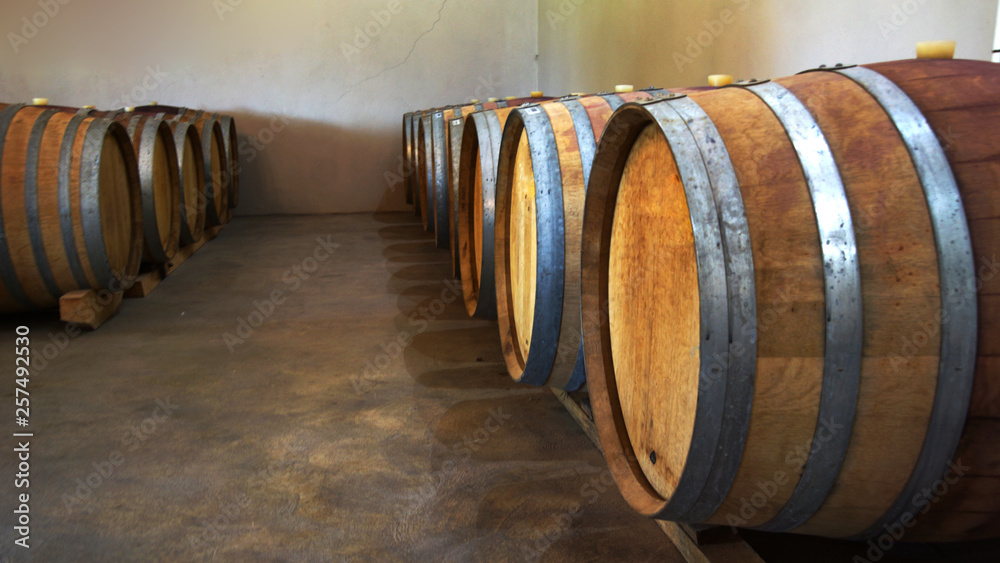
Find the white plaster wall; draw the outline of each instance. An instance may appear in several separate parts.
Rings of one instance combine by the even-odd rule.
[[[995,34],[994,45],[994,50],[1000,50],[1000,2],[998,2],[997,26]],[[995,62],[1000,62],[1000,53],[994,53],[992,59]]]
[[[44,96],[56,104],[109,108],[154,100],[167,104],[209,108],[235,115],[243,138],[240,214],[356,212],[405,208],[402,184],[391,185],[400,163],[402,114],[407,111],[488,96],[523,95],[536,87],[537,1],[463,0],[6,0],[0,4],[0,29],[5,39],[0,48],[0,101],[23,101]],[[24,16],[44,25],[25,26]]]
[[[914,57],[916,41],[935,39],[957,39],[957,57],[989,60],[996,31],[997,0],[662,0],[539,0],[539,85],[548,91],[590,91],[607,89],[617,83],[664,87],[705,85],[708,73],[731,74],[738,78],[761,78],[785,76],[822,64],[874,62]]]
[[[168,104],[210,108],[236,115],[241,130],[243,170],[240,214],[355,212],[404,209],[402,185],[396,181],[401,161],[400,123],[403,112],[479,97],[521,95],[539,87],[550,93],[604,90],[618,83],[665,86],[702,85],[708,73],[728,73],[743,78],[787,75],[821,63],[864,62],[911,57],[915,41],[933,38],[957,38],[959,57],[989,59],[997,27],[996,0],[491,0],[7,0],[0,4],[0,101],[22,101],[41,95],[58,104],[110,107],[156,100]],[[45,25],[25,28],[23,17]]]

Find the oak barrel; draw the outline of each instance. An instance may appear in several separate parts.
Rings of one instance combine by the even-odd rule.
[[[422,112],[419,111],[411,113],[409,121],[409,132],[411,139],[409,158],[407,164],[408,176],[410,180],[411,197],[414,208],[414,215],[421,218],[421,204],[419,194],[419,187],[420,183],[418,153],[418,129]]]
[[[0,311],[6,312],[54,307],[62,295],[78,289],[106,289],[114,292],[121,291],[138,272],[142,255],[141,202],[138,172],[132,145],[126,130],[112,119],[91,116],[88,111],[74,113],[59,109],[16,104],[7,106],[0,113],[0,285]]]
[[[459,188],[458,203],[458,223],[456,231],[459,245],[459,264],[466,310],[472,318],[496,319],[496,297],[494,277],[494,207],[496,188],[496,166],[504,124],[513,107],[493,110],[473,112],[464,122],[458,177]]]
[[[496,108],[491,108],[491,104],[475,104],[454,108],[449,112],[445,112],[446,126],[446,133],[450,166],[448,173],[449,199],[450,214],[449,219],[453,275],[458,278],[462,277],[461,256],[462,258],[460,224],[460,174],[463,146],[463,137],[467,118],[475,112],[499,112],[505,115],[512,109],[522,104],[531,102],[540,103],[549,101],[554,98],[540,96],[531,98],[519,98],[504,101],[504,106],[500,108],[499,101]]]
[[[497,163],[494,235],[494,264],[497,311],[502,345],[508,371],[515,381],[575,390],[585,385],[585,376],[580,319],[579,262],[584,196],[594,154],[606,121],[617,107],[631,100],[649,98],[650,91],[566,98],[554,103],[521,106],[509,114],[505,123]]]
[[[582,248],[582,311],[588,384],[603,451],[623,497],[640,513],[658,518],[856,539],[946,541],[1000,536],[1000,362],[1000,190],[1000,66],[986,62],[914,60],[855,67],[829,67],[774,81],[753,82],[623,107],[613,117],[595,158],[586,200]]]
[[[468,314],[474,318],[497,319],[494,273],[494,222],[497,162],[504,125],[509,114],[515,107],[508,107],[489,110],[478,110],[470,114],[463,123],[457,176],[458,190],[458,204],[456,234],[458,249],[458,266],[461,273],[464,300]]]
[[[172,129],[179,170],[179,201],[181,212],[180,235],[180,245],[193,244],[201,240],[206,226],[205,165],[200,136],[192,123],[168,120],[168,124]]]
[[[416,129],[417,133],[416,142],[417,177],[415,187],[417,191],[415,198],[424,230],[431,233],[434,229],[434,171],[431,122],[430,112],[423,112],[417,119]]]
[[[143,250],[143,261],[150,263],[164,263],[173,258],[179,247],[181,216],[179,163],[172,130],[165,122],[163,115],[139,114],[116,111],[106,113],[125,127],[132,141],[138,166],[142,204]]]
[[[241,168],[239,161],[238,138],[238,132],[234,116],[219,114],[219,122],[222,132],[226,159],[228,163],[229,178],[229,188],[228,192],[229,208],[234,209],[238,207],[239,195],[239,187]],[[231,217],[231,211],[228,215]]]
[[[165,113],[174,115],[167,121],[191,123],[200,140],[204,169],[202,176],[204,184],[203,190],[206,226],[217,226],[227,224],[231,217],[229,195],[232,183],[231,177],[232,165],[219,114],[194,109],[155,105],[137,107],[135,112],[156,113]]]
[[[413,186],[414,176],[412,172],[413,152],[412,118],[414,114],[413,112],[408,112],[404,114],[402,121],[402,139],[403,147],[402,156],[404,164],[404,180],[405,200],[407,204],[413,204]]]
[[[445,113],[460,105],[430,109],[421,113],[417,126],[417,182],[415,186],[418,192],[420,214],[426,231],[435,233],[436,246],[443,249],[449,248],[450,233],[449,229],[450,221],[449,181],[450,159],[448,152],[448,138],[446,127]],[[495,109],[506,102],[489,102],[480,106],[485,109]]]
[[[459,106],[445,112],[445,135],[447,143],[448,167],[447,181],[449,202],[448,206],[449,220],[449,245],[452,261],[452,275],[457,278],[461,277],[461,269],[459,265],[459,238],[457,230],[458,226],[459,200],[458,194],[459,186],[459,178],[458,174],[462,144],[462,136],[466,116],[474,112],[483,110],[483,104],[470,104],[465,106]]]
[[[204,165],[205,203],[206,226],[215,226],[227,224],[232,215],[229,202],[230,178],[230,164],[227,160],[227,151],[219,116],[198,111],[191,115],[190,111],[182,116],[178,115],[178,120],[191,122],[200,136]]]
[[[427,188],[433,190],[433,220],[436,244],[441,249],[452,249],[452,233],[454,229],[455,207],[456,199],[452,196],[451,185],[452,158],[450,146],[450,119],[445,116],[454,116],[454,110],[464,106],[452,106],[431,112],[429,116],[430,132],[426,139],[429,143],[428,149],[430,153],[428,181],[433,184]],[[495,109],[499,107],[506,107],[506,102],[488,102],[482,105],[477,104],[473,107],[485,109]]]
[[[423,141],[419,130],[422,118],[439,108],[433,108],[413,112],[409,114],[408,122],[404,117],[404,126],[407,126],[410,139],[407,161],[405,167],[409,181],[410,198],[406,201],[414,203],[414,215],[422,217],[427,205],[422,206],[420,189],[426,189],[426,183],[421,174],[420,158],[422,158],[421,145]]]
[[[450,208],[448,178],[448,171],[450,167],[450,160],[448,156],[446,125],[444,114],[448,109],[434,111],[425,117],[430,128],[425,133],[425,140],[428,144],[425,156],[430,158],[427,162],[428,182],[428,201],[433,203],[428,209],[428,215],[433,215],[432,225],[435,236],[435,241],[438,248],[446,249],[450,247],[450,237],[449,224]]]

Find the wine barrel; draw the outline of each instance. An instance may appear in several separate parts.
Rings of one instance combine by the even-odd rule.
[[[421,199],[419,195],[420,186],[422,185],[420,181],[419,148],[418,130],[421,116],[423,111],[413,112],[410,118],[411,151],[408,166],[409,174],[411,181],[412,199],[414,207],[414,215],[417,217],[422,217]]]
[[[453,223],[453,200],[450,189],[451,155],[450,157],[448,121],[445,117],[446,113],[453,114],[454,108],[463,106],[451,106],[432,111],[422,118],[421,127],[425,127],[424,138],[424,171],[426,178],[427,200],[433,204],[428,211],[430,230],[434,231],[437,248],[451,249],[451,234]],[[478,106],[484,109],[495,109],[499,107],[506,107],[506,102],[489,102]]]
[[[459,182],[459,210],[457,231],[459,246],[459,259],[464,301],[468,314],[472,317],[486,319],[496,319],[496,297],[494,277],[493,241],[497,159],[499,155],[501,137],[507,117],[514,108],[503,108],[494,110],[473,112],[466,120],[463,131],[458,178]]]
[[[173,116],[169,121],[191,122],[200,140],[204,166],[203,173],[206,227],[225,225],[231,217],[229,198],[231,182],[231,160],[227,157],[228,152],[219,114],[198,110],[169,106],[151,105],[134,108],[136,112],[151,113],[166,113]]]
[[[447,153],[449,154],[450,164],[448,179],[450,216],[449,215],[450,235],[450,243],[453,275],[459,279],[462,275],[459,224],[460,204],[460,178],[461,158],[466,117],[477,111],[491,111],[508,113],[510,109],[530,102],[541,103],[554,99],[550,97],[537,96],[539,97],[519,98],[504,100],[503,105],[498,102],[495,109],[491,108],[489,104],[472,104],[452,109],[450,113],[445,111],[446,129],[446,135],[448,143]]]
[[[425,112],[433,110],[420,110],[405,114],[403,123],[405,143],[404,148],[404,179],[406,183],[407,197],[406,202],[414,205],[414,212],[415,216],[421,216],[420,201],[418,190],[419,179],[418,174],[419,169],[418,156],[418,129],[421,117]]]
[[[241,169],[239,162],[238,139],[238,132],[234,117],[229,115],[219,114],[219,123],[222,131],[226,160],[228,163],[229,178],[228,192],[229,208],[234,209],[238,207],[239,193],[239,184]],[[231,211],[227,213],[227,222],[231,217]]]
[[[414,179],[411,166],[413,161],[412,154],[413,149],[412,122],[413,112],[408,112],[403,115],[402,124],[402,139],[403,147],[402,156],[404,163],[404,180],[405,200],[407,204],[413,204],[413,181]]]
[[[474,111],[463,121],[456,179],[458,186],[458,204],[456,222],[457,261],[463,288],[463,296],[467,312],[472,318],[497,319],[493,256],[494,238],[494,210],[497,162],[504,125],[509,114],[516,106],[509,105],[504,108]],[[547,98],[539,102],[546,103],[553,99]]]
[[[415,198],[420,208],[420,213],[425,231],[434,233],[437,247],[444,249],[449,248],[449,221],[448,174],[450,168],[447,145],[448,138],[446,130],[445,112],[461,106],[446,106],[421,112],[416,124],[417,181],[415,185],[418,194]],[[498,102],[483,103],[482,108],[493,109],[499,106]]]
[[[457,278],[461,278],[461,270],[459,264],[459,239],[457,231],[458,225],[459,199],[458,192],[459,188],[458,173],[460,162],[463,129],[465,118],[473,112],[483,110],[483,105],[478,103],[457,107],[445,112],[445,117],[448,163],[449,226],[449,245],[452,261],[452,275]]]
[[[584,197],[594,154],[606,121],[617,107],[629,101],[651,97],[649,90],[628,93],[566,98],[554,103],[522,106],[508,114],[500,145],[497,170],[494,233],[494,264],[497,310],[503,351],[509,374],[517,382],[576,390],[585,383],[579,304],[579,259]]]
[[[450,244],[449,218],[450,214],[448,178],[448,171],[450,166],[447,149],[447,138],[444,116],[445,110],[438,110],[425,117],[429,122],[430,127],[424,138],[429,143],[426,155],[430,157],[428,163],[429,184],[427,188],[433,192],[428,194],[434,203],[428,210],[428,215],[433,215],[432,222],[437,248],[448,249]]]
[[[180,229],[180,245],[189,245],[200,241],[203,236],[206,224],[205,165],[200,136],[192,123],[168,120],[167,124],[172,129],[175,151],[178,159],[179,179],[178,191],[181,214]]]
[[[199,110],[192,115],[189,110],[183,115],[178,115],[178,120],[191,122],[200,136],[204,165],[205,199],[206,226],[217,226],[227,224],[232,215],[229,203],[230,176],[229,171],[230,164],[226,157],[227,151],[223,133],[218,114],[207,114]]]
[[[120,292],[138,273],[143,247],[141,201],[137,166],[129,136],[123,127],[111,119],[90,116],[88,111],[73,113],[58,109],[14,104],[0,110],[0,283],[0,311],[7,312],[54,307],[65,293],[81,289],[105,289]]]
[[[435,215],[433,211],[435,193],[434,188],[434,171],[432,139],[431,114],[444,108],[425,109],[414,116],[415,146],[415,179],[414,188],[417,192],[414,197],[415,203],[415,213],[419,213],[425,232],[432,232],[434,228]]]
[[[143,248],[143,260],[150,264],[164,263],[173,258],[179,248],[181,215],[179,162],[171,128],[165,123],[163,115],[135,114],[122,111],[104,112],[105,117],[113,118],[126,128],[133,145],[138,168],[142,206]]]
[[[430,111],[425,111],[418,117],[416,126],[417,134],[416,152],[417,156],[417,180],[416,185],[417,193],[416,198],[423,227],[425,232],[432,232],[434,228],[434,183],[433,174],[434,170]]]
[[[859,67],[830,67],[791,77],[627,105],[616,112],[595,157],[587,194],[582,247],[582,310],[589,392],[603,451],[622,495],[636,511],[655,518],[856,539],[947,541],[1000,536],[1000,378],[1000,278],[995,260],[1000,248],[1000,66],[976,61],[902,61]]]

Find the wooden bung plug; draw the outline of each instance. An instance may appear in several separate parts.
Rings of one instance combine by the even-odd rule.
[[[32,103],[32,105],[39,106],[44,106],[49,105],[49,101],[48,98],[33,98]]]
[[[630,93],[634,91],[633,85],[620,84],[615,86],[615,93]]]
[[[948,40],[940,40],[936,41],[928,41],[918,42],[916,46],[917,54],[917,59],[953,59],[954,57],[956,42]]]
[[[718,74],[708,75],[708,84],[713,87],[721,87],[729,85],[733,83],[733,77],[730,75]]]

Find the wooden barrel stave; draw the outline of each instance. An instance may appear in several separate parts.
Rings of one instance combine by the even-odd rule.
[[[852,217],[867,223],[855,225],[865,315],[856,407],[859,423],[840,431],[849,446],[835,461],[828,493],[819,486],[821,505],[800,502],[800,512],[776,527],[804,533],[858,537],[876,535],[893,521],[886,511],[903,489],[899,474],[910,474],[921,451],[938,377],[938,357],[934,350],[922,350],[894,372],[891,368],[898,357],[898,340],[922,318],[933,320],[939,307],[937,257],[925,200],[904,144],[883,110],[854,83],[840,76],[807,76],[776,81],[804,102],[826,136],[842,177]],[[796,494],[801,474],[800,461],[816,461],[810,443],[832,450],[817,419],[824,381],[822,332],[809,327],[824,325],[823,269],[814,231],[817,218],[786,132],[775,126],[776,114],[752,93],[736,88],[692,97],[713,118],[739,177],[753,249],[760,334],[753,408],[739,472],[718,512],[712,518],[682,513],[678,519],[771,528]],[[628,196],[601,185],[626,174],[625,159],[643,159],[632,145],[630,154],[610,151],[594,164],[602,170],[591,186],[584,257],[584,269],[597,268],[584,282],[584,312],[591,391],[605,449],[620,487],[631,504],[645,514],[672,514],[669,472],[658,476],[647,454],[655,437],[643,427],[644,412],[623,413],[608,405],[637,390],[612,388],[607,375],[629,368],[617,357],[612,366],[608,350],[627,350],[627,336],[614,337],[601,328],[601,314],[610,297],[596,280],[608,263],[612,226],[627,218],[611,217],[608,200],[637,209],[656,209],[652,202],[628,204]],[[951,530],[919,524],[914,536],[935,540],[983,537],[995,517],[972,510],[957,517],[938,507],[949,523],[964,522]],[[907,213],[908,221],[894,223],[876,210],[886,207],[884,177],[894,177],[893,208]],[[968,481],[983,486],[965,502],[983,507],[982,497],[997,499],[988,479]],[[909,406],[897,412],[885,412],[884,397],[890,390]],[[626,325],[629,310],[610,306],[611,328]],[[682,450],[673,462],[672,473],[683,475],[690,461]],[[809,375],[802,371],[803,351],[815,358]],[[768,485],[767,502],[756,505],[760,482]],[[620,270],[602,276],[617,281]],[[805,268],[796,273],[790,266],[798,262]],[[684,442],[683,433],[667,441]],[[812,244],[812,259],[803,253]],[[699,392],[688,390],[687,402]],[[986,183],[995,189],[996,175]],[[803,231],[799,237],[781,231]],[[631,418],[632,433],[623,430]],[[960,180],[962,167],[953,163]]]
[[[124,128],[110,119],[91,117],[88,112],[74,114],[54,108],[8,106],[0,117],[0,137],[4,143],[2,165],[2,228],[5,242],[0,250],[0,268],[5,286],[0,307],[5,311],[53,307],[64,293],[77,289],[106,289],[117,292],[137,273],[142,250],[141,213],[137,169],[130,141]]]
[[[1000,274],[1000,200],[997,196],[997,187],[1000,182],[1000,147],[995,134],[1000,126],[1000,104],[996,95],[1000,88],[1000,77],[995,64],[981,61],[949,61],[925,60],[919,64],[881,63],[869,66],[901,88],[918,108],[943,147],[963,201],[973,250],[978,330],[974,379],[967,416],[957,449],[948,461],[969,467],[957,480],[954,473],[948,473],[947,492],[942,495],[935,494],[926,514],[921,514],[914,525],[912,534],[932,540],[970,537],[1000,537],[1000,453],[995,445],[1000,428],[1000,384],[996,375],[1000,370]],[[933,343],[918,347],[918,355]]]

